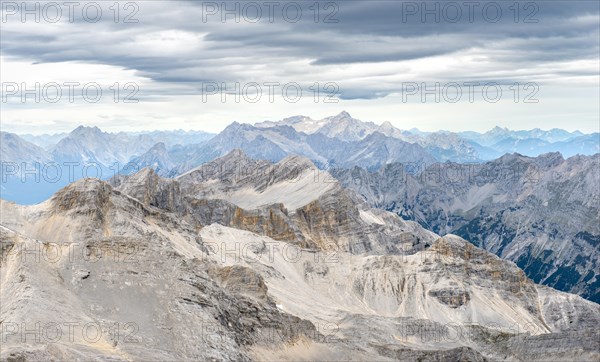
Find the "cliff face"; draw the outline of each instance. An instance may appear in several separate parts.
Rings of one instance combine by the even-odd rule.
[[[148,206],[170,211],[182,218],[198,229],[214,223],[254,232],[279,240],[293,242],[304,247],[350,251],[355,253],[372,252],[399,253],[412,252],[413,243],[416,251],[424,246],[416,246],[432,240],[434,236],[411,222],[405,222],[394,214],[371,209],[345,190],[327,173],[318,169],[307,159],[295,156],[287,158],[275,164],[252,160],[239,151],[234,151],[224,158],[215,160],[173,180],[161,178],[150,169],[145,169],[130,177],[110,180],[116,189],[139,200]],[[402,234],[404,238],[410,238],[411,248],[399,247],[397,240]]]
[[[482,165],[442,163],[417,172],[407,172],[406,165],[392,164],[375,173],[359,168],[331,171],[344,187],[356,192],[362,201],[371,206],[391,211],[408,220],[412,220],[439,234],[454,233],[487,250],[516,263],[536,282],[581,295],[596,302],[600,301],[600,276],[598,270],[600,259],[600,192],[597,186],[600,182],[600,156],[575,156],[565,160],[559,153],[552,153],[533,158],[513,154]]]
[[[468,360],[594,360],[600,358],[597,327],[600,322],[600,305],[533,283],[519,267],[453,235],[439,236],[386,211],[371,209],[335,183],[314,186],[303,176],[294,177],[295,183],[282,176],[283,164],[275,164],[273,173],[253,178],[205,177],[195,180],[165,180],[146,170],[127,178],[113,179],[110,184],[96,180],[81,180],[65,188],[44,204],[24,207],[0,200],[2,253],[1,278],[2,359],[58,360],[297,360],[300,355],[319,360],[396,360],[401,359]],[[295,159],[300,170],[311,165]],[[61,328],[61,337],[46,333]],[[102,332],[91,334],[91,327]]]

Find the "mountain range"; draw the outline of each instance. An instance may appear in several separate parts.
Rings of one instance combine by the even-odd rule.
[[[360,121],[343,112],[317,121],[300,115],[275,122],[266,121],[253,125],[234,122],[217,135],[202,132],[164,131],[133,133],[106,133],[95,127],[79,127],[53,144],[44,144],[41,137],[24,136],[37,144],[11,133],[1,132],[2,177],[1,198],[23,204],[35,204],[46,200],[60,189],[85,176],[103,179],[118,179],[147,168],[163,178],[181,181],[198,174],[197,168],[212,165],[214,160],[241,151],[245,158],[259,160],[263,163],[278,162],[295,157],[307,159],[321,171],[333,176],[342,187],[354,193],[354,199],[372,207],[389,211],[441,235],[451,233],[518,265],[534,281],[563,291],[577,294],[596,302],[600,301],[600,286],[598,246],[600,242],[598,194],[599,170],[598,154],[586,155],[598,150],[598,133],[588,135],[556,129],[550,130],[513,131],[497,127],[486,133],[467,132],[453,133],[444,131],[429,133],[413,129],[404,132],[387,122],[381,125]],[[529,146],[534,158],[518,153],[500,154],[496,147]],[[209,189],[202,191],[203,198],[212,199],[211,195],[226,199],[232,195],[222,190]],[[563,148],[567,155],[577,148],[579,155],[569,157],[555,151],[536,155],[554,147]],[[308,188],[295,193],[314,193],[314,189]],[[277,201],[283,195],[275,195],[270,201]],[[243,208],[247,205],[238,199],[239,206]]]
[[[422,132],[416,129],[403,131],[386,122],[380,125],[355,119],[345,111],[337,115],[318,120],[303,116],[290,117],[277,122],[267,121],[253,125],[234,122],[217,135],[198,131],[162,131],[127,133],[106,133],[95,127],[79,127],[67,134],[34,136],[26,135],[21,136],[5,132],[0,132],[3,177],[2,198],[28,204],[41,202],[65,185],[87,175],[106,179],[120,172],[131,172],[152,166],[161,176],[173,177],[186,172],[201,164],[222,156],[235,149],[241,149],[251,157],[274,161],[278,161],[289,155],[300,155],[308,158],[321,168],[348,168],[359,166],[375,172],[385,165],[397,162],[431,165],[437,162],[483,162],[495,159],[507,153],[516,153],[534,157],[547,152],[559,152],[566,158],[577,154],[590,155],[600,152],[600,133],[586,134],[555,129],[549,130],[514,131],[497,127],[485,133],[467,132]],[[10,167],[5,163],[16,163]],[[36,170],[29,173],[25,170]]]
[[[456,234],[505,259],[513,261],[536,282],[581,295],[600,303],[600,190],[600,155],[588,156],[576,156],[565,159],[558,153],[549,153],[534,158],[513,154],[508,154],[496,160],[480,164],[441,163],[418,170],[408,170],[405,164],[390,164],[374,173],[359,167],[329,170],[343,186],[356,192],[362,200],[371,206],[391,211],[406,219],[418,222],[426,228],[442,235],[449,233]]]
[[[10,360],[371,360],[476,361],[499,360],[597,360],[600,356],[599,333],[600,305],[534,282],[517,266],[453,234],[441,236],[391,212],[371,207],[361,196],[304,156],[287,156],[276,162],[251,158],[238,149],[172,178],[163,178],[149,167],[131,174],[119,174],[106,181],[88,177],[71,183],[40,204],[25,206],[1,199],[0,244],[2,347],[0,358]],[[40,324],[47,333],[36,336],[33,331]]]
[[[61,188],[74,181],[86,176],[104,179],[111,177],[125,168],[135,170],[138,166],[128,163],[132,157],[148,152],[158,143],[165,143],[175,148],[195,142],[201,143],[215,135],[199,131],[190,132],[180,131],[157,131],[145,133],[113,133],[103,132],[99,128],[80,126],[58,139],[56,143],[47,143],[42,140],[56,138],[43,136],[35,137],[30,135],[22,137],[12,133],[0,132],[0,151],[2,166],[2,181],[1,190],[2,198],[26,204],[38,203],[46,199]],[[36,143],[24,140],[28,139]]]

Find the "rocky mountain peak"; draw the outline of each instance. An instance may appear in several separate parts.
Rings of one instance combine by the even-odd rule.
[[[363,123],[363,122],[353,118],[352,117],[348,112],[344,111],[343,111],[338,114],[334,116],[328,117],[323,119],[324,123],[324,127],[335,125],[343,124],[345,125],[354,124],[359,125]]]
[[[389,121],[385,121],[380,125],[380,129],[385,130],[391,130],[395,128]]]
[[[2,131],[0,131],[0,137],[4,140],[13,140],[17,138],[18,137],[16,134],[8,132]]]
[[[288,117],[283,119],[282,122],[283,124],[292,125],[300,123],[314,122],[314,120],[309,117],[301,115],[297,115],[297,116]]]
[[[217,158],[212,161],[203,163],[191,170],[177,177],[177,179],[184,180],[190,178],[196,180],[222,179],[229,176],[235,177],[242,170],[253,167],[257,161],[248,156],[245,152],[238,148],[235,148],[222,157]]]
[[[332,118],[335,119],[343,119],[352,118],[352,117],[347,111],[343,110],[337,115]]]
[[[306,157],[297,155],[291,155],[286,157],[282,160],[278,162],[278,165],[289,167],[293,167],[300,170],[316,169],[317,168],[311,160]]]
[[[223,133],[233,133],[241,131],[240,130],[246,129],[249,127],[247,126],[252,127],[251,125],[243,123],[240,123],[236,121],[234,121],[225,128],[222,132]]]
[[[93,135],[100,135],[104,133],[101,129],[96,126],[92,126],[94,127],[80,125],[72,131],[71,130],[70,136],[74,136]]]
[[[86,178],[75,181],[57,192],[48,202],[51,204],[54,211],[61,212],[72,210],[79,210],[81,211],[90,210],[94,212],[101,212],[105,207],[109,201],[113,188],[106,182],[93,178]]]
[[[133,181],[140,182],[144,180],[152,179],[156,177],[157,177],[155,170],[151,167],[145,167],[140,170],[134,174],[130,176],[130,180]]]
[[[509,164],[514,162],[523,161],[530,159],[530,158],[519,153],[514,152],[516,153],[508,153],[502,156],[496,160],[490,162],[504,164]]]
[[[239,162],[244,163],[251,162],[252,160],[243,150],[239,148],[235,148],[228,153],[224,156],[216,159],[213,161],[216,163],[224,163]]]
[[[539,163],[544,167],[552,167],[556,166],[565,161],[565,160],[562,154],[558,152],[549,152],[538,156]]]
[[[164,142],[160,142],[156,144],[149,150],[149,152],[156,153],[165,153],[168,151]]]
[[[495,126],[494,128],[487,132],[488,133],[494,133],[498,134],[499,133],[503,133],[510,132],[510,130],[509,129],[505,127]]]

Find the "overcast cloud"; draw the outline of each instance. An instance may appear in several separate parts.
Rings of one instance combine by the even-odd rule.
[[[114,22],[113,2],[97,2],[103,8],[100,21],[93,23],[80,16],[85,2],[75,9],[73,22],[68,19],[67,7],[61,5],[62,17],[57,23],[48,22],[55,12],[41,13],[39,22],[29,13],[22,22],[21,2],[2,2],[1,71],[2,83],[98,82],[105,92],[98,103],[89,103],[77,94],[72,103],[62,98],[57,103],[21,101],[19,92],[2,98],[2,130],[37,133],[67,131],[81,124],[93,124],[107,130],[125,130],[181,128],[217,131],[233,120],[251,122],[300,114],[317,118],[347,110],[355,117],[376,122],[389,121],[404,129],[486,130],[496,125],[517,129],[558,127],[589,132],[598,131],[600,51],[599,1],[553,1],[517,2],[518,14],[513,1],[469,2],[321,1],[316,18],[315,1],[277,1],[270,18],[268,2],[228,2],[226,6],[234,12],[222,19],[223,2],[177,1],[121,1],[118,21]],[[405,99],[408,82],[435,84],[475,82],[503,85],[503,96],[494,104],[477,95],[472,103],[465,94],[456,104],[442,97],[437,104],[432,95],[423,102],[419,93]],[[225,83],[228,92],[253,81],[263,86],[260,101],[253,103],[242,97],[210,95],[208,85]],[[109,87],[116,82],[136,84],[139,103],[115,103]],[[274,99],[269,99],[264,83],[300,84],[304,96],[294,104],[281,96],[282,86],[276,87]],[[517,96],[507,87],[534,83],[538,90],[522,88]],[[319,83],[321,97],[333,94],[315,102],[315,83]],[[131,13],[136,23],[124,23],[125,16]],[[524,102],[526,96],[532,94],[538,103]],[[434,10],[423,19],[423,10]],[[129,90],[125,88],[118,97],[125,97]],[[302,17],[295,21],[300,5]],[[257,21],[256,7],[263,13]],[[94,15],[92,4],[88,13]]]

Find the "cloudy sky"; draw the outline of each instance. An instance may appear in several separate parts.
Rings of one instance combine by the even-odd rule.
[[[105,130],[198,129],[217,132],[233,121],[250,122],[273,120],[300,114],[320,118],[346,110],[356,118],[378,123],[389,121],[401,129],[486,131],[497,125],[514,129],[554,128],[592,132],[599,131],[600,14],[598,1],[470,2],[334,1],[250,1],[234,2],[164,1],[78,2],[70,7],[61,1],[29,3],[2,1],[1,37],[2,130],[24,133],[49,133],[69,131],[79,125],[95,125]]]

